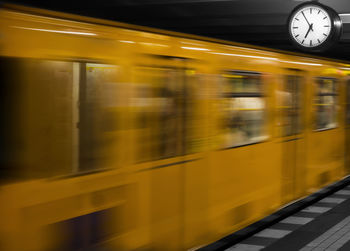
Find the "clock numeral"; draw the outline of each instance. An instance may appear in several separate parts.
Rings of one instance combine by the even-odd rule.
[[[325,25],[324,27],[329,27],[329,25]]]
[[[296,38],[301,34],[299,34],[294,37]]]
[[[318,43],[321,43],[319,39],[317,39]]]
[[[310,14],[312,14],[312,8],[310,8]]]
[[[322,11],[320,9],[317,14],[318,14]]]
[[[305,40],[302,40],[301,44],[302,43],[303,44]]]
[[[296,17],[295,20],[299,21],[298,17],[297,19]]]
[[[327,36],[327,34],[323,33],[324,36]]]
[[[310,46],[312,46],[312,40],[310,40]]]
[[[326,16],[322,19],[327,19],[327,16]]]
[[[293,29],[298,29],[300,27],[293,27]]]

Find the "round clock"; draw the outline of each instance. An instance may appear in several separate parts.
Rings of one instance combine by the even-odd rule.
[[[312,4],[304,4],[293,11],[289,19],[288,25],[290,38],[295,45],[304,50],[311,51],[322,51],[327,49],[338,41],[341,33],[342,24],[338,15],[330,8],[317,4]]]

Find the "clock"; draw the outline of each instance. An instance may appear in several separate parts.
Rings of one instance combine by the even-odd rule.
[[[328,7],[313,3],[307,3],[296,8],[290,16],[288,23],[289,34],[292,41],[296,46],[306,51],[323,51],[330,48],[330,47],[338,42],[341,33],[342,25],[341,21],[337,13]]]

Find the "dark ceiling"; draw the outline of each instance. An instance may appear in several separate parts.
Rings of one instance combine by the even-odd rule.
[[[287,20],[292,10],[297,6],[308,0],[89,0],[85,1],[81,0],[74,0],[69,3],[62,1],[26,0],[14,0],[5,2],[24,4],[25,5],[89,16],[135,24],[200,35],[228,40],[260,45],[273,48],[295,51],[297,51],[288,39],[286,26]],[[350,40],[342,39],[337,46],[328,51],[318,55],[341,59],[350,60]],[[320,0],[315,1],[333,8],[338,13],[350,13],[350,0]]]

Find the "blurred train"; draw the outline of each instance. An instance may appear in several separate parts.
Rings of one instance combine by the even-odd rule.
[[[292,201],[307,195],[349,173],[350,133],[350,65],[346,63],[276,51],[211,39],[24,7],[5,5],[0,10],[0,97],[1,121],[0,249],[8,251],[19,250],[193,250],[254,222]]]

